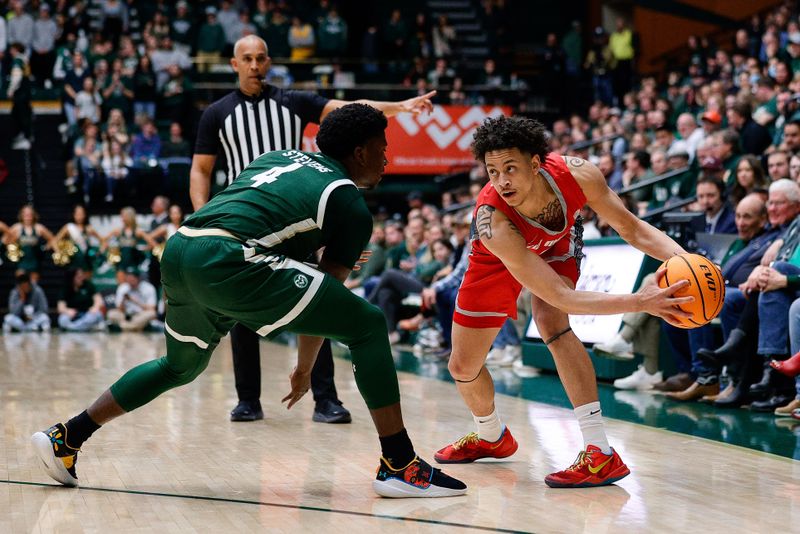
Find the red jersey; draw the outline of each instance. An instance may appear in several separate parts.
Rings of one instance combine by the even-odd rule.
[[[559,155],[550,152],[541,168],[540,173],[549,183],[561,205],[562,211],[565,217],[564,225],[558,231],[553,231],[522,215],[506,203],[490,183],[486,184],[479,195],[472,220],[476,220],[477,210],[481,205],[489,205],[502,212],[517,228],[521,232],[529,250],[541,255],[548,251],[560,240],[571,232],[582,207],[586,204],[586,198],[582,190],[570,172],[563,158]],[[494,256],[480,241],[477,235],[472,235],[473,254]]]
[[[502,212],[520,231],[530,251],[539,255],[559,274],[577,282],[582,254],[582,226],[579,214],[586,201],[585,195],[560,155],[548,154],[539,172],[547,180],[561,205],[564,221],[558,229],[553,231],[522,215],[506,203],[489,182],[479,195],[473,215],[472,249],[469,258],[469,265],[459,290],[454,320],[463,326],[479,328],[500,327],[508,317],[516,318],[516,300],[522,286],[507,270],[500,259],[488,250],[479,239],[474,225],[477,218],[477,209],[483,205],[489,205]]]

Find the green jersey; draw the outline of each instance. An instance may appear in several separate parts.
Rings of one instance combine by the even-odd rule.
[[[304,261],[313,253],[324,246],[326,258],[346,267],[353,267],[368,243],[372,227],[372,218],[363,196],[340,163],[320,153],[312,153],[291,150],[268,152],[251,162],[228,187],[184,222],[185,226],[192,228],[213,228],[226,230],[252,247],[265,248],[299,261]]]

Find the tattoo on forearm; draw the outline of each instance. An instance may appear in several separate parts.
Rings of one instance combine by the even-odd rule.
[[[492,221],[492,215],[495,210],[494,206],[487,205],[483,205],[478,208],[476,216],[476,226],[479,237],[482,238],[491,239],[492,235],[491,223]]]
[[[515,224],[510,221],[508,221],[509,228],[516,233],[521,236],[523,235],[521,231]]]
[[[570,157],[568,160],[568,164],[573,167],[578,167],[582,166],[585,162],[585,160],[575,157]]]

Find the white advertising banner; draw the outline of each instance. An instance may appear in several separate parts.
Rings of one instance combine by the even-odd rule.
[[[634,288],[645,254],[627,244],[585,246],[583,250],[585,257],[581,266],[581,273],[577,285],[577,290],[607,293],[631,293]],[[616,315],[570,315],[570,324],[578,338],[583,342],[592,344],[609,340],[618,332],[621,326],[622,314]],[[525,335],[529,338],[542,339],[535,324],[532,320]]]

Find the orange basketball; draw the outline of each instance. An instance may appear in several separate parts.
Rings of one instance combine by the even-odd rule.
[[[691,314],[692,318],[677,318],[676,326],[689,329],[705,325],[717,316],[722,309],[725,293],[725,285],[720,269],[706,257],[696,254],[685,253],[672,257],[662,264],[659,269],[666,268],[666,274],[659,282],[660,287],[665,288],[681,280],[689,280],[689,285],[675,294],[675,296],[694,296],[693,302],[678,307]]]

